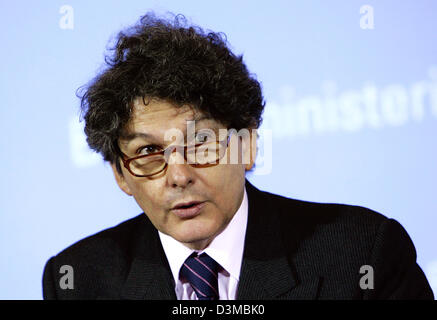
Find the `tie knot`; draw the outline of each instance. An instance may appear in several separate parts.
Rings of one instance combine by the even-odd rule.
[[[218,290],[218,272],[221,266],[205,252],[198,256],[197,253],[192,253],[185,261],[180,270],[180,276],[189,282],[196,294],[199,300],[214,300],[219,298]]]

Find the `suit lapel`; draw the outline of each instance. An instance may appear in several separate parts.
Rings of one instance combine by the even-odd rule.
[[[174,290],[174,281],[163,249],[157,231],[144,213],[144,224],[136,236],[138,240],[137,245],[133,250],[133,260],[121,293],[121,299],[148,300],[175,300],[176,296]]]
[[[299,233],[296,226],[291,226],[287,232],[294,232],[291,243],[287,243],[285,248],[281,228],[281,223],[278,212],[278,204],[271,199],[268,193],[259,191],[246,180],[246,189],[248,194],[249,206],[248,224],[246,232],[245,247],[238,291],[237,299],[261,300],[266,299],[316,299],[320,278],[316,276],[304,278],[299,278],[299,273],[288,252],[299,245]]]
[[[145,300],[175,300],[176,298],[174,290],[174,286],[168,270],[162,265],[149,263],[148,261],[142,258],[136,258],[133,263],[127,279],[121,293],[122,299]]]

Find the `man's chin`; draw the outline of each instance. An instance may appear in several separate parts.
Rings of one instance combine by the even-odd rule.
[[[197,230],[193,232],[193,230],[184,230],[181,232],[176,233],[178,234],[171,235],[174,239],[182,243],[186,246],[192,249],[197,250],[201,250],[207,247],[211,242],[214,238],[214,232],[210,232]]]

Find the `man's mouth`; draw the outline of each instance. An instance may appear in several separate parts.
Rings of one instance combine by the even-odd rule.
[[[203,207],[204,207],[205,203],[206,202],[196,201],[191,201],[189,202],[179,203],[172,208],[171,211],[173,213],[177,216],[182,219],[187,219],[192,218],[200,214]]]

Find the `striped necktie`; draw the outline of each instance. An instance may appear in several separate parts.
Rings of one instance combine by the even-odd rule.
[[[205,253],[198,255],[195,251],[185,261],[180,270],[180,276],[189,282],[196,294],[199,300],[216,300],[219,298],[218,287],[218,273],[220,266],[217,262]]]

